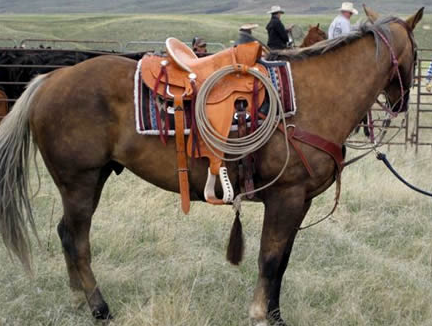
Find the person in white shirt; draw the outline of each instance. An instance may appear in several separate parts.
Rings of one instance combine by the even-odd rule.
[[[340,36],[345,35],[351,32],[352,28],[350,20],[353,15],[357,15],[358,11],[354,8],[353,3],[349,2],[344,2],[339,10],[340,14],[334,19],[329,28],[328,37],[329,39],[333,39]]]

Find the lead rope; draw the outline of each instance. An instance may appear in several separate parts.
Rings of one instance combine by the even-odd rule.
[[[398,179],[404,184],[411,189],[419,193],[427,196],[432,197],[432,193],[428,192],[417,187],[413,185],[407,181],[396,171],[388,160],[385,154],[378,151],[376,151],[377,155],[376,154],[377,159],[383,162],[386,166],[392,173]]]

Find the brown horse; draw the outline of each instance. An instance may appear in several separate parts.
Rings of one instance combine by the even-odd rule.
[[[300,48],[308,47],[313,45],[319,42],[327,39],[327,35],[324,31],[320,29],[320,25],[319,23],[315,26],[310,25],[308,33],[305,37],[301,45],[300,44]]]
[[[89,233],[93,214],[97,208],[103,186],[112,171],[119,172],[125,167],[140,177],[166,190],[178,192],[175,142],[171,138],[165,148],[156,137],[141,136],[136,133],[133,104],[135,61],[123,58],[106,56],[91,60],[38,77],[33,81],[0,126],[0,230],[5,244],[29,268],[29,242],[26,229],[27,221],[34,228],[27,183],[31,134],[62,197],[64,214],[58,227],[70,280],[71,290],[84,293],[94,317],[105,319],[111,316],[91,268]],[[408,90],[411,85],[415,58],[415,47],[411,37],[413,30],[422,17],[423,9],[406,21],[396,18],[378,19],[375,13],[366,9],[369,19],[377,22],[362,25],[358,32],[278,57],[291,60],[297,98],[298,112],[288,123],[342,145],[381,92],[385,89],[391,103],[395,103],[403,96],[390,59],[390,48],[382,43],[379,34],[385,36],[398,59],[397,65],[402,77],[403,89]],[[265,212],[259,257],[259,275],[249,316],[259,325],[266,325],[269,319],[283,324],[279,310],[279,299],[282,279],[287,265],[296,235],[314,197],[326,190],[335,180],[335,162],[328,154],[302,143],[297,143],[314,172],[310,175],[299,157],[293,153],[289,166],[275,184],[258,194],[258,199],[264,203]],[[285,143],[282,133],[276,132],[265,147],[258,152],[260,159],[256,167],[258,186],[265,184],[278,174],[285,161]],[[190,174],[191,199],[201,200],[207,173],[207,160],[197,160]],[[236,180],[236,163],[228,165],[231,180]],[[312,72],[321,71],[319,76]]]

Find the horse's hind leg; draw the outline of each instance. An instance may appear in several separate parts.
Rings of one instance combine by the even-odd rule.
[[[70,284],[72,291],[83,291],[91,309],[93,316],[99,319],[107,319],[111,317],[108,306],[104,300],[100,291],[91,268],[91,257],[89,237],[92,216],[98,204],[103,186],[112,171],[109,165],[101,169],[88,171],[72,177],[73,182],[62,182],[59,187],[62,196],[64,211],[64,215],[58,226],[58,231],[62,244],[67,267],[70,279]]]
[[[285,325],[280,315],[279,306],[279,301],[282,278],[288,264],[291,251],[298,229],[306,213],[310,206],[310,202],[305,202],[303,189],[293,189],[287,190],[281,189],[277,189],[266,192],[264,201],[265,205],[265,213],[259,258],[259,276],[258,283],[255,289],[254,298],[250,310],[250,317],[259,325],[267,325],[266,319],[276,322],[279,325]]]
[[[69,285],[72,292],[72,296],[73,302],[77,307],[81,306],[86,301],[81,281],[76,267],[72,260],[72,259],[68,252],[71,250],[63,249],[63,252],[70,281],[69,280]],[[67,246],[72,241],[69,235],[68,229],[65,225],[65,218],[67,217],[63,216],[57,228],[58,234],[62,242],[63,248]]]

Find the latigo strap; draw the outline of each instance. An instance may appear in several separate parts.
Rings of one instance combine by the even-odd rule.
[[[184,111],[183,100],[182,96],[174,96],[175,116],[176,143],[177,157],[177,164],[179,180],[179,186],[181,198],[181,204],[183,212],[186,214],[190,211],[190,197],[188,176],[188,172],[186,150],[184,132]]]
[[[246,197],[251,200],[254,196],[253,192],[254,188],[253,172],[253,160],[252,155],[249,155],[243,158],[239,164],[239,175],[240,187],[242,192],[251,193]],[[238,128],[238,138],[247,137],[247,125],[246,108],[241,104],[236,104],[236,109]],[[252,123],[251,126],[252,129]]]

